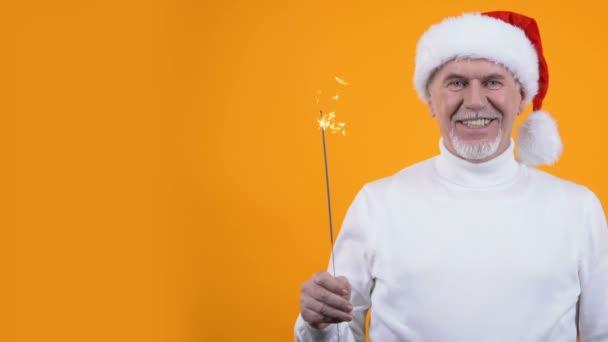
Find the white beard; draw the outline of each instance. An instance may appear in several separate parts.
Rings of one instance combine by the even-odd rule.
[[[475,143],[466,143],[461,141],[456,135],[454,131],[454,127],[451,128],[450,135],[450,139],[453,147],[457,154],[463,158],[469,160],[479,160],[484,159],[492,155],[497,151],[502,138],[502,128],[499,129],[499,133],[496,138],[492,141],[486,141]]]

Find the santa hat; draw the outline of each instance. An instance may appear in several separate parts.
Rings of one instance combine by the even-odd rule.
[[[535,20],[517,13],[502,11],[468,14],[457,17],[448,18],[430,28],[419,40],[416,52],[416,65],[414,75],[414,84],[420,98],[428,103],[429,97],[427,85],[434,72],[445,63],[457,58],[486,59],[502,65],[512,72],[522,87],[526,104],[533,103],[533,113],[519,126],[517,138],[518,160],[528,165],[552,164],[558,160],[562,150],[562,144],[555,122],[547,112],[541,110],[543,100],[548,90],[548,68],[543,53],[539,31]]]

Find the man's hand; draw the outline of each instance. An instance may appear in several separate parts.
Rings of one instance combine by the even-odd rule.
[[[346,278],[341,276],[335,278],[326,272],[321,272],[316,274],[309,280],[302,285],[300,302],[301,306],[301,312],[303,319],[315,328],[322,329],[330,323],[337,323],[352,320],[352,311],[353,307],[350,302],[351,290],[350,284]]]

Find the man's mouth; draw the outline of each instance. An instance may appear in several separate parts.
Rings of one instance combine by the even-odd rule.
[[[470,119],[466,120],[458,121],[457,122],[461,123],[470,128],[481,128],[486,126],[491,123],[494,119],[482,118],[479,118],[475,119]]]

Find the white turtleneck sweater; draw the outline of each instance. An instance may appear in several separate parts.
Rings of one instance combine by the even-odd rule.
[[[369,337],[374,342],[549,342],[576,341],[577,329],[581,342],[608,342],[608,231],[602,207],[596,196],[586,188],[518,163],[513,158],[513,142],[507,151],[491,161],[475,164],[454,156],[440,143],[440,155],[407,168],[392,176],[367,184],[356,197],[346,216],[334,249],[337,275],[346,275],[352,286],[353,321],[316,330],[298,317],[295,328],[296,341],[337,341],[338,329],[341,342],[365,340],[365,317],[368,309],[372,309]]]

